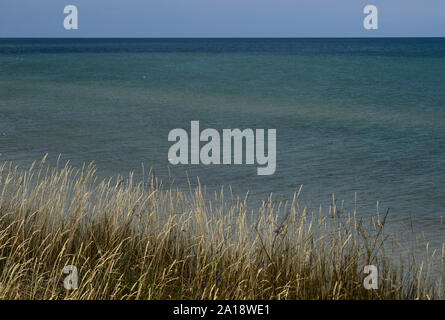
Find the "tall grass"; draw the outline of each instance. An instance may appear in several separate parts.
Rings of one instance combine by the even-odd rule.
[[[435,271],[443,269],[443,249],[437,266],[432,263],[438,259],[419,260],[415,254],[407,254],[401,259],[397,258],[397,243],[385,233],[385,215],[379,215],[365,222],[357,218],[355,212],[347,213],[332,205],[328,212],[310,212],[299,205],[297,193],[291,203],[277,202],[267,198],[255,212],[248,210],[246,199],[238,199],[225,192],[206,194],[205,189],[199,185],[186,191],[165,187],[150,174],[138,183],[133,178],[98,181],[93,164],[76,170],[68,164],[51,166],[43,160],[25,171],[9,163],[4,163],[0,168],[0,299],[426,299],[440,298],[443,290],[442,276],[431,276]],[[375,290],[366,290],[363,285],[365,265],[376,265],[379,270],[379,287]],[[79,278],[77,290],[65,290],[63,268],[68,265],[77,266]],[[436,251],[426,257],[435,258]]]

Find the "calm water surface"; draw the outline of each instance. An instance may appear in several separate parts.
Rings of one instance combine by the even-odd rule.
[[[49,160],[54,162],[59,154],[76,166],[94,160],[102,177],[141,173],[141,163],[154,169],[158,176],[166,178],[168,174],[168,132],[175,127],[189,129],[191,120],[199,120],[202,128],[277,128],[277,170],[274,176],[256,176],[256,166],[182,166],[170,168],[178,187],[186,186],[186,173],[201,180],[210,190],[231,184],[236,194],[242,195],[250,189],[252,204],[272,193],[276,199],[289,198],[304,183],[302,203],[311,208],[330,205],[333,192],[337,199],[344,200],[347,209],[353,209],[356,192],[359,215],[375,214],[377,200],[383,213],[389,207],[392,225],[401,227],[410,215],[416,216],[418,230],[437,242],[445,241],[445,234],[439,218],[445,215],[445,39],[129,39],[57,39],[0,39],[0,161],[13,160],[25,166],[49,153]]]

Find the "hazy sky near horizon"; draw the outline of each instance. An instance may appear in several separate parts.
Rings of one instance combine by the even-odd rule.
[[[445,0],[277,0],[115,0],[0,0],[0,37],[368,37],[402,37],[445,36]],[[377,6],[379,13],[379,30],[365,30],[363,26],[364,13],[363,8],[369,4]],[[79,30],[64,30],[63,23],[65,16],[63,10],[66,5],[76,5],[79,12]]]

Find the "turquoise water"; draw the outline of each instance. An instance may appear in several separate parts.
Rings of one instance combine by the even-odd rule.
[[[353,208],[356,192],[358,212],[363,215],[375,214],[377,200],[383,213],[389,207],[391,220],[397,224],[411,215],[416,217],[418,228],[437,238],[444,233],[439,219],[445,212],[445,39],[140,39],[57,39],[1,39],[0,47],[0,160],[13,160],[26,165],[48,153],[52,162],[59,156],[77,166],[95,160],[101,176],[141,172],[141,163],[154,169],[158,177],[167,178],[169,166],[177,186],[186,186],[186,170],[192,178],[197,176],[210,190],[231,184],[234,192],[241,195],[250,190],[251,202],[266,198],[272,191],[275,199],[287,199],[303,184],[302,204],[315,208],[330,205],[332,192],[349,209]],[[170,166],[167,159],[169,130],[176,128],[190,128],[190,120],[199,120],[202,128],[275,128],[277,132],[277,170],[274,176],[257,176],[255,166]]]

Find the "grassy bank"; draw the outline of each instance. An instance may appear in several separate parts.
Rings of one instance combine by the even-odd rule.
[[[385,214],[365,221],[358,219],[354,213],[341,212],[334,205],[326,213],[320,212],[312,213],[299,206],[297,193],[291,203],[275,202],[266,199],[259,210],[251,213],[246,207],[246,202],[221,193],[207,195],[201,186],[184,191],[164,187],[150,175],[146,174],[145,181],[136,182],[132,179],[97,181],[94,167],[90,165],[78,171],[68,165],[49,166],[42,161],[23,171],[7,162],[0,167],[0,299],[413,299],[440,298],[443,290],[441,276],[432,278],[432,271],[443,270],[443,253],[434,253],[440,263],[433,266],[431,261],[423,261],[408,252],[402,259],[395,253],[398,243],[385,233]],[[365,265],[376,265],[379,270],[379,289],[367,291],[363,285]],[[62,271],[67,264],[77,266],[79,278],[77,290],[66,290],[62,282],[66,276]]]

